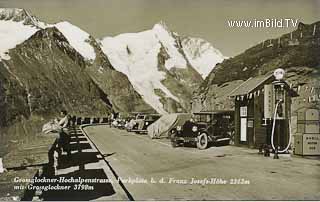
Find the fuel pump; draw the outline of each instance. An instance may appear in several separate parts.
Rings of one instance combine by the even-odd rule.
[[[288,106],[290,103],[287,83],[283,80],[285,71],[282,69],[278,69],[274,71],[274,76],[276,80],[270,84],[264,86],[264,123],[263,125],[267,127],[269,132],[268,138],[270,138],[270,143],[274,151],[278,150],[278,153],[282,153],[286,152],[290,146],[291,139],[290,128],[290,106]]]

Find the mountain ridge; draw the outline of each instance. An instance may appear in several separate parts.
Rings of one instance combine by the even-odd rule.
[[[187,55],[185,50],[181,43],[182,37],[178,34],[170,30],[163,21],[154,25],[151,29],[135,33],[126,33],[111,37],[105,37],[100,40],[104,53],[108,56],[111,63],[117,70],[126,74],[137,91],[143,96],[147,103],[161,113],[165,113],[165,111],[173,112],[177,111],[189,111],[190,107],[189,100],[191,99],[193,91],[198,87],[202,80],[202,76],[198,69],[194,68],[189,58],[193,59],[190,55],[197,51],[192,51]],[[168,99],[176,104],[168,106],[164,100]],[[207,69],[211,69],[217,61],[212,61],[213,65],[207,64]],[[177,87],[186,86],[185,89],[178,90]],[[219,62],[223,60],[222,57]]]
[[[19,145],[32,141],[41,130],[43,124],[50,119],[57,116],[61,109],[65,109],[72,114],[86,116],[101,115],[105,116],[113,110],[107,95],[96,85],[88,74],[84,70],[84,62],[80,54],[69,44],[67,40],[55,26],[38,31],[28,39],[9,51],[10,59],[0,61],[0,106],[0,126],[1,140],[5,148],[10,140],[18,141]]]
[[[143,106],[148,109],[150,105],[159,112],[162,113],[190,110],[189,100],[193,92],[198,86],[209,70],[213,68],[214,64],[223,60],[225,58],[219,52],[211,51],[215,49],[209,43],[204,40],[200,41],[208,48],[199,47],[198,50],[188,52],[188,47],[197,49],[197,43],[192,44],[192,42],[183,46],[182,42],[182,37],[176,33],[171,31],[166,24],[162,22],[155,24],[151,30],[147,30],[139,33],[153,32],[154,38],[158,43],[152,56],[145,54],[141,56],[142,60],[151,57],[144,68],[150,66],[154,68],[148,77],[139,81],[140,73],[131,73],[139,70],[131,68],[131,64],[126,65],[130,70],[120,69],[118,64],[113,62],[114,58],[109,53],[105,51],[102,41],[94,39],[90,34],[78,27],[66,21],[59,22],[54,24],[47,24],[42,22],[37,18],[31,15],[26,11],[22,9],[9,9],[5,13],[6,9],[2,9],[3,16],[2,19],[7,20],[23,21],[22,24],[26,27],[31,29],[29,34],[22,36],[20,40],[13,41],[3,52],[2,59],[10,59],[7,54],[9,49],[14,47],[28,38],[37,31],[49,27],[56,27],[64,34],[68,41],[85,59],[85,63],[89,66],[95,66],[96,50],[101,48],[106,57],[99,53],[101,58],[104,57],[109,64],[98,68],[95,72],[88,68],[91,75],[95,77],[95,81],[100,83],[100,86],[104,86],[107,94],[112,95],[111,85],[104,85],[106,82],[96,73],[101,72],[103,68],[111,69],[120,72],[129,78],[129,83],[133,84],[133,90],[129,86],[130,91],[137,91],[138,95],[132,95],[137,99],[142,98],[146,103],[138,101],[139,109],[143,110]],[[135,60],[139,61],[139,58],[131,57],[139,54],[139,50],[131,50],[131,47],[127,46],[123,50],[131,54],[127,60]],[[117,104],[121,100],[113,96],[113,99],[118,101],[113,102],[114,106],[119,106],[118,110],[123,111],[127,111],[135,107],[122,107]],[[164,64],[160,64],[159,61],[164,54],[159,54],[161,47],[165,47],[163,51],[169,52],[164,60]],[[211,58],[210,55],[215,54],[218,56],[213,60],[206,60],[206,58]],[[168,71],[164,70],[159,70],[158,65],[163,65]],[[131,35],[130,33],[119,34],[120,37]],[[204,50],[210,48],[209,55]],[[148,84],[142,84],[144,80],[148,80]],[[193,40],[189,36],[189,41],[198,41]],[[186,88],[181,90],[177,89],[182,87]],[[23,33],[24,29],[18,31]],[[0,55],[1,53],[1,43],[0,45]],[[154,77],[157,81],[153,82]],[[122,58],[121,60],[126,60],[126,58]],[[186,36],[183,40],[186,41]]]
[[[228,98],[228,91],[233,89],[242,82],[252,77],[269,74],[274,70],[278,68],[283,68],[286,72],[286,80],[293,86],[298,88],[305,87],[311,89],[316,89],[320,88],[319,78],[320,66],[320,21],[308,25],[300,23],[297,29],[292,32],[279,36],[278,38],[268,39],[246,50],[242,53],[226,60],[219,64],[213,69],[197,91],[193,99],[193,111],[198,111],[211,109],[233,109],[233,101]],[[300,91],[301,96],[294,98],[292,107],[293,111],[304,106],[309,106],[318,103],[317,99],[313,102],[309,102],[310,97],[318,97],[317,90],[307,93]]]
[[[153,111],[142,99],[135,91],[125,75],[115,70],[110,64],[107,58],[104,54],[99,54],[99,50],[94,51],[98,54],[94,61],[88,60],[71,45],[69,40],[57,27],[50,25],[44,28],[36,28],[32,25],[24,25],[24,18],[15,18],[18,22],[12,20],[12,16],[6,20],[0,20],[0,23],[7,22],[19,24],[19,28],[26,28],[32,27],[33,33],[23,36],[12,43],[12,47],[5,52],[5,58],[0,59],[0,94],[0,139],[5,149],[10,141],[17,141],[22,144],[32,141],[36,135],[40,133],[42,126],[46,121],[58,116],[60,109],[66,109],[70,114],[81,116],[107,116],[113,111],[129,112],[141,109]],[[101,82],[93,75],[103,74],[107,78],[105,82]],[[101,74],[97,71],[100,67],[107,73]],[[121,83],[121,86],[110,85],[110,83]],[[95,40],[91,37],[90,43],[94,46]],[[29,19],[29,15],[20,14]],[[10,33],[6,32],[7,36],[10,37]]]

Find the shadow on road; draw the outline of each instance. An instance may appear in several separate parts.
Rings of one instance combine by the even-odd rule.
[[[82,138],[79,138],[75,139],[77,138],[71,139],[70,143],[71,142],[72,143],[73,142],[77,142],[86,141],[88,140],[84,137],[80,137]]]
[[[58,184],[61,186],[70,186],[70,190],[52,190],[44,192],[42,196],[42,200],[57,201],[70,201],[68,200],[77,201],[82,201],[93,200],[105,196],[110,196],[115,194],[112,184],[110,182],[104,183],[83,183],[83,186],[81,187],[78,182],[73,183],[67,182],[69,183],[52,183],[49,185],[54,186]],[[67,179],[78,179],[79,177],[82,179],[102,179],[106,180],[108,178],[103,169],[93,169],[89,170],[85,170],[77,171],[62,175],[55,176],[56,179],[60,179],[64,177]]]
[[[70,131],[72,138],[68,146],[68,150],[72,151],[68,156],[68,152],[64,152],[57,156],[54,155],[58,153],[57,148],[50,153],[50,162],[40,177],[41,178],[51,179],[50,182],[35,183],[34,185],[39,187],[40,193],[29,193],[31,200],[36,194],[41,200],[52,201],[81,201],[94,200],[106,196],[110,196],[116,193],[114,188],[104,170],[107,165],[103,163],[102,158],[103,158],[97,150],[91,146],[88,139],[79,131],[75,128]],[[110,156],[114,154],[106,154]],[[49,187],[56,187],[53,189]],[[61,187],[58,190],[57,187]]]
[[[91,145],[88,143],[77,143],[75,144],[71,144],[67,147],[72,151],[79,151],[87,149],[91,149]]]
[[[95,163],[99,161],[98,157],[97,159],[98,152],[79,152],[69,155],[64,155],[60,157],[59,164],[59,169],[63,169],[75,166],[78,166],[87,164],[91,163]]]

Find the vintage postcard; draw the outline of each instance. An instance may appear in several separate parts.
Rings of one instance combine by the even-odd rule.
[[[200,201],[204,200],[215,201],[287,201],[320,200],[320,0],[152,0],[0,0],[0,201],[86,201],[90,200],[111,201]]]

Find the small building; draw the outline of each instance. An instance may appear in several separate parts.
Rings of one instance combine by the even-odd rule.
[[[272,88],[276,80],[273,74],[268,74],[268,75],[253,77],[248,79],[231,92],[229,96],[235,100],[235,135],[234,139],[235,145],[244,145],[252,148],[256,148],[264,144],[270,144],[271,136],[273,113],[275,101],[269,101],[275,98]],[[284,145],[288,143],[289,135],[289,122],[291,103],[292,92],[286,82],[281,81],[282,86],[284,86],[284,100],[283,109],[281,108],[285,114],[281,120],[277,120],[276,134],[282,134],[276,137],[277,145]]]

